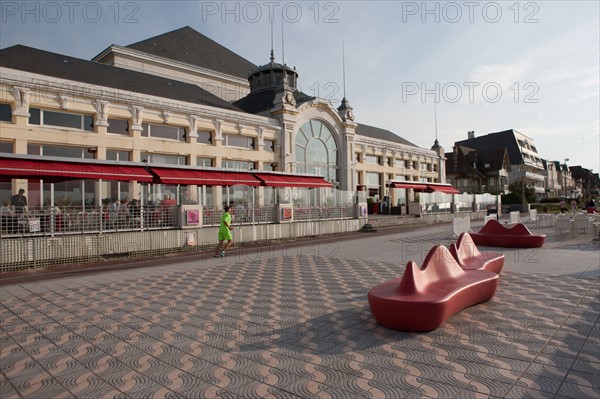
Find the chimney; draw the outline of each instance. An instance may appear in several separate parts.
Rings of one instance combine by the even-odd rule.
[[[468,131],[468,139],[474,139],[475,137],[475,132],[473,131]]]

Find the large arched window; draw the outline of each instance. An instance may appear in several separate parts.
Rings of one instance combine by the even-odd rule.
[[[322,176],[327,180],[333,183],[339,182],[339,157],[337,144],[331,131],[325,124],[318,120],[313,119],[303,125],[296,134],[295,144],[297,172],[313,174]]]

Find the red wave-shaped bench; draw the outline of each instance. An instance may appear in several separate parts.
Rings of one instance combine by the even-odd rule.
[[[484,270],[496,273],[500,273],[503,267],[505,259],[505,255],[494,252],[481,252],[479,251],[470,234],[465,232],[458,237],[457,242],[450,245],[449,250],[452,255],[459,265],[464,270]]]
[[[543,246],[546,235],[535,235],[524,225],[519,223],[509,228],[505,227],[496,220],[489,220],[478,233],[471,233],[471,237],[476,245],[499,247],[518,248],[535,248]]]
[[[495,294],[499,278],[497,274],[483,270],[464,271],[454,259],[446,247],[438,245],[432,248],[426,257],[420,269],[414,261],[408,261],[402,278],[388,281],[372,288],[368,294],[368,302],[375,319],[384,326],[403,331],[428,331],[436,329],[454,314],[470,306],[490,300]]]

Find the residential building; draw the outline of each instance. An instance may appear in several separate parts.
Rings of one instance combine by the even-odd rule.
[[[506,148],[511,166],[508,176],[508,184],[524,180],[527,186],[533,187],[538,196],[544,196],[546,193],[545,183],[546,179],[543,162],[533,139],[513,129],[502,131],[501,132],[491,133],[482,136],[476,137],[474,131],[468,132],[468,139],[456,142],[455,145],[459,145],[478,150],[501,148]]]
[[[558,166],[558,179],[562,187],[561,196],[568,197],[572,197],[574,192],[574,188],[572,176],[569,166],[565,163],[561,164],[557,160]]]
[[[560,177],[560,170],[561,164],[557,161],[552,161],[542,160],[546,171],[546,193],[548,197],[557,197],[561,195],[563,186]]]
[[[505,194],[508,189],[508,178],[511,168],[510,161],[507,150],[503,147],[499,148],[483,149],[478,150],[461,145],[454,145],[452,153],[446,153],[446,176],[452,186],[456,187],[460,192],[478,193]]]
[[[594,174],[592,170],[579,166],[571,166],[570,169],[572,174],[573,184],[573,197],[579,198],[583,197],[587,201],[589,197],[597,196],[600,185],[600,181],[598,177],[598,173]]]

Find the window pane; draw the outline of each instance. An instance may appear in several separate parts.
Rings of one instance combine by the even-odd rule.
[[[68,127],[77,129],[81,129],[82,119],[81,115],[68,114],[44,110],[43,113],[43,121],[44,125],[50,125],[55,126]]]
[[[129,135],[129,122],[128,120],[116,119],[110,119],[109,117],[108,121],[109,125],[107,129],[108,132],[111,133],[125,135]]]
[[[187,165],[187,157],[183,156],[164,154],[159,154],[141,153],[142,160],[146,159],[150,163],[162,164],[175,165]]]
[[[2,103],[1,105],[0,103],[0,121],[12,122],[12,110],[10,105]]]
[[[269,152],[274,152],[274,148],[275,142],[272,140],[264,140],[264,151]]]
[[[10,199],[13,194],[12,191],[12,185],[11,181],[5,182],[1,182],[0,180],[0,200],[2,201],[7,200],[10,204]]]
[[[238,161],[222,161],[222,168],[226,169],[242,171],[249,170],[254,170],[255,166],[254,162]]]
[[[142,131],[141,136],[144,137],[149,137],[148,133],[149,131],[148,124],[146,123],[142,123]]]
[[[165,125],[150,125],[150,137],[168,139],[182,141],[184,140],[184,129],[179,128]]]
[[[211,167],[212,165],[212,159],[210,158],[196,158],[196,164],[197,166],[206,167]]]
[[[306,148],[306,162],[312,163],[316,163],[322,165],[328,164],[328,158],[327,149],[325,145],[321,140],[317,139],[312,139],[308,144]],[[296,159],[301,159],[300,157]]]
[[[27,147],[27,154],[30,155],[41,155],[41,146],[38,144],[28,144]]]
[[[0,152],[5,153],[13,153],[13,143],[11,142],[0,142]]]
[[[307,162],[305,156],[306,156],[305,151],[305,150],[303,147],[296,145],[296,159],[301,162]]]
[[[96,186],[96,181],[86,180],[84,182],[84,194],[85,206],[88,207],[93,207],[97,205],[98,203],[97,199]]]
[[[29,117],[29,124],[32,125],[40,125],[40,109],[34,108],[30,108],[29,111],[30,116]]]
[[[84,120],[84,124],[83,129],[87,131],[94,131],[94,120],[92,116],[88,115],[85,115],[83,116]]]
[[[322,125],[319,121],[315,120],[311,120],[310,123],[313,135],[313,137],[321,137],[321,129]]]
[[[81,206],[82,204],[82,180],[75,181],[59,182],[54,184],[54,204],[60,208],[64,212],[68,207]],[[49,184],[44,184],[44,200],[46,201],[50,199]]]
[[[365,158],[366,163],[373,164],[379,164],[379,156],[371,155],[367,155]]]
[[[201,144],[212,144],[212,137],[210,132],[200,131],[197,132],[198,135],[197,142]]]
[[[367,173],[367,185],[374,186],[379,186],[380,182],[380,177],[378,173]]]
[[[302,128],[301,128],[297,134],[296,137],[296,144],[306,146],[308,140]]]
[[[106,160],[125,161],[130,161],[130,152],[126,151],[111,150],[107,150],[106,155]]]
[[[84,158],[83,153],[84,152],[88,153],[84,149],[76,147],[58,146],[48,146],[44,145],[42,148],[42,155],[47,156],[65,157],[72,158]]]
[[[245,148],[251,148],[251,139],[247,137],[235,135],[228,135],[227,138],[227,145],[230,146]]]
[[[302,166],[308,173],[317,173],[332,181],[338,181],[338,152],[334,137],[328,127],[320,121],[316,120],[312,120],[302,125],[296,135],[295,141],[296,147],[296,161],[300,163],[310,163]],[[302,148],[306,151],[298,150]]]

